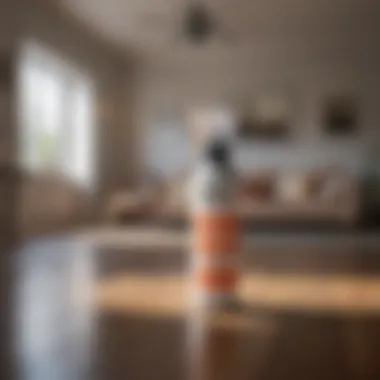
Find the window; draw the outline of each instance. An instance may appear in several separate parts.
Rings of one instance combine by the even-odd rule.
[[[89,77],[49,50],[37,44],[29,43],[23,48],[20,61],[19,92],[20,108],[19,112],[20,118],[20,147],[19,152],[22,166],[30,171],[37,172],[49,170],[54,170],[75,180],[79,185],[90,186],[94,184],[94,137],[95,131],[92,110],[94,99],[94,88]]]

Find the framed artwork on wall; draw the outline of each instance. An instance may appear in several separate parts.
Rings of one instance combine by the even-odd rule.
[[[241,115],[241,119],[239,131],[239,135],[244,138],[255,139],[263,139],[274,140],[286,138],[289,134],[291,126],[291,106],[289,98],[281,94],[273,93],[261,95],[255,98],[251,106]]]
[[[323,129],[329,134],[335,136],[342,136],[351,135],[357,132],[358,128],[358,106],[354,97],[345,95],[339,95],[335,96],[331,96],[326,99],[323,109]]]

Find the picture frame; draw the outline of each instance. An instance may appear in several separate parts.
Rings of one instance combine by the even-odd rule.
[[[323,109],[323,120],[322,120],[324,131],[332,136],[343,136],[352,135],[356,133],[358,129],[358,105],[355,97],[348,95],[335,95],[327,97],[325,101]]]
[[[250,108],[244,112],[241,117],[239,129],[239,135],[243,138],[255,139],[276,140],[287,138],[289,135],[291,127],[291,118],[292,110],[290,98],[280,93],[273,92],[271,93],[264,93],[256,97],[255,98]]]

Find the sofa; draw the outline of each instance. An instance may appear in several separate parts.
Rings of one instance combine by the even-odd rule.
[[[324,222],[341,223],[349,225],[355,224],[359,217],[361,205],[360,180],[355,176],[336,169],[323,169],[308,171],[280,171],[270,170],[253,172],[240,177],[239,182],[237,200],[237,210],[245,221],[270,222]],[[107,220],[115,222],[119,220],[134,219],[153,220],[161,223],[176,222],[186,219],[188,210],[187,189],[187,176],[183,174],[154,188],[147,189],[121,190],[111,195],[106,208]]]
[[[321,170],[319,171],[295,172],[269,172],[253,174],[243,180],[242,189],[238,202],[240,211],[245,218],[261,221],[271,221],[334,222],[353,224],[358,220],[360,209],[360,182],[355,176],[343,173],[338,170]]]

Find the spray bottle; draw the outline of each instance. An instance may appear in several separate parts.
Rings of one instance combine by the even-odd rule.
[[[212,308],[223,308],[232,305],[236,305],[236,287],[239,275],[238,265],[240,232],[236,206],[236,177],[232,163],[232,148],[231,139],[224,134],[214,134],[209,137],[202,150],[195,169],[191,184],[192,254],[192,272],[191,276],[193,304],[201,307]]]

